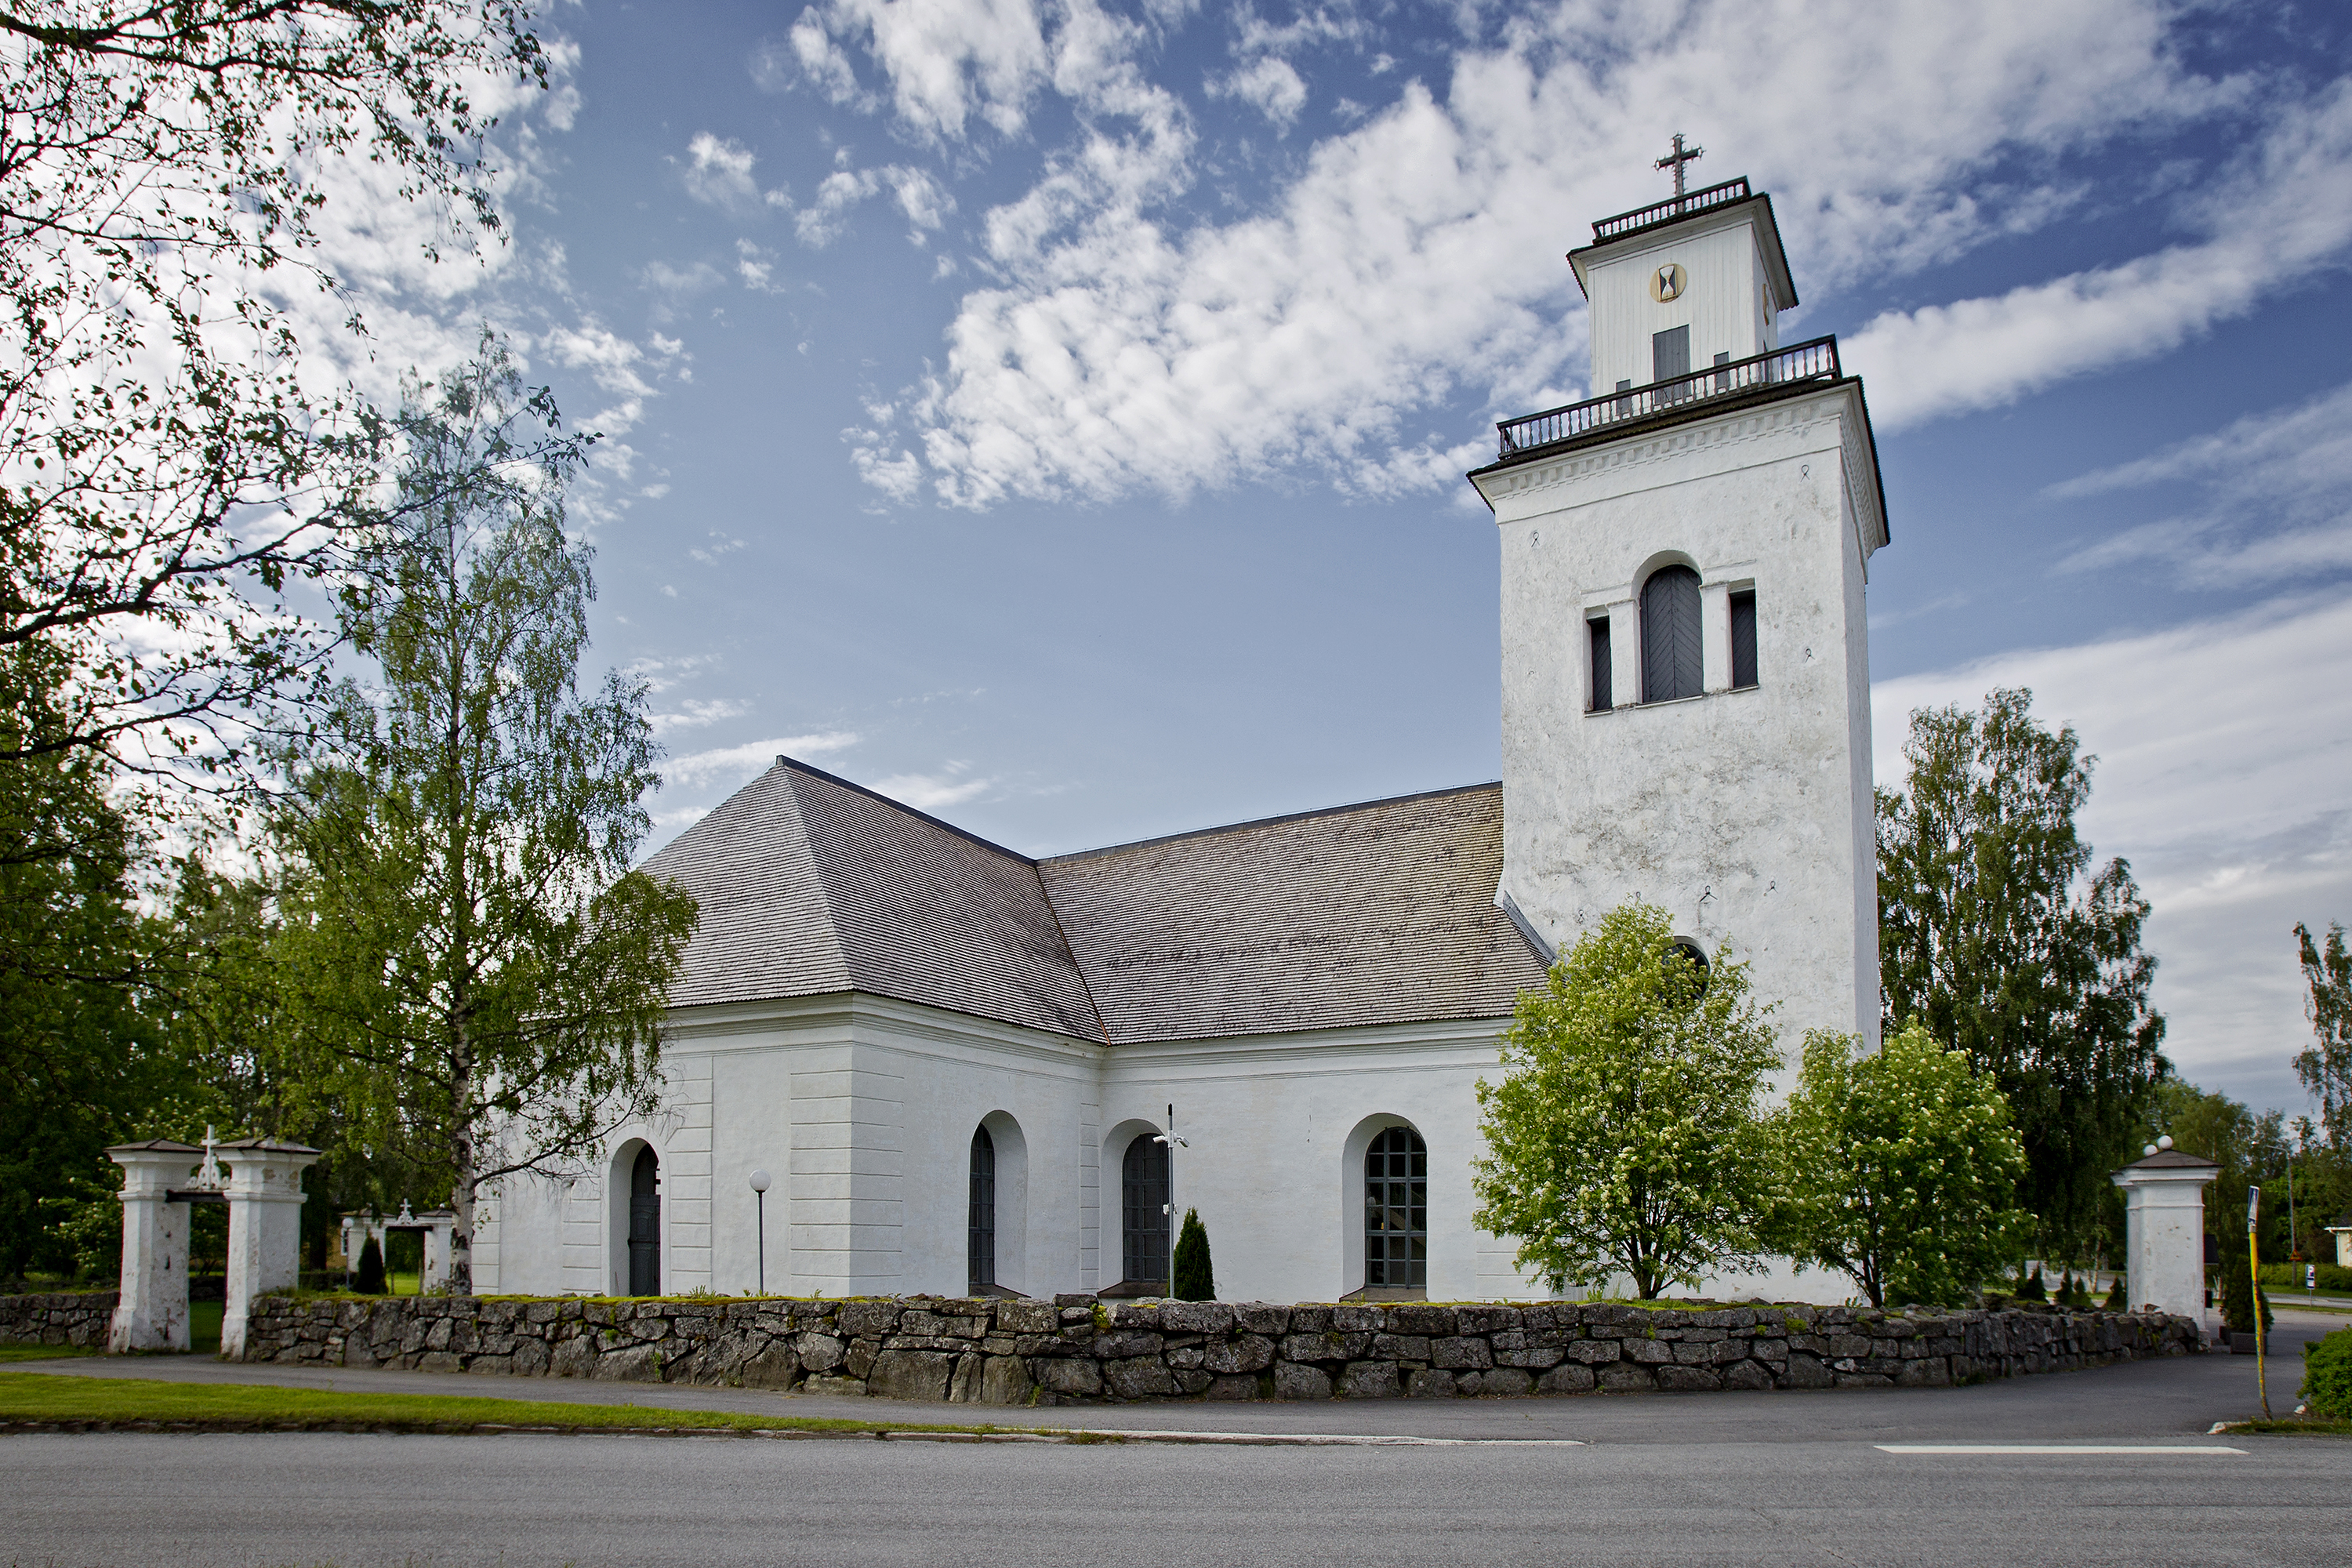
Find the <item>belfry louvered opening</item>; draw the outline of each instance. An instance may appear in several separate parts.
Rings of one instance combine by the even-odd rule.
[[[1705,687],[1700,579],[1696,572],[1684,565],[1669,565],[1654,572],[1643,584],[1640,600],[1643,702],[1659,702],[1700,696]]]

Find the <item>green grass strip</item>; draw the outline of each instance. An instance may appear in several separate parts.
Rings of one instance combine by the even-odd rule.
[[[0,1345],[0,1363],[96,1355],[103,1352],[97,1347],[80,1348],[67,1346],[19,1345]]]
[[[2227,1423],[2227,1430],[2231,1433],[2302,1436],[2352,1436],[2352,1420],[2304,1417]]]
[[[190,1384],[152,1380],[0,1372],[0,1425],[184,1426],[204,1430],[383,1430],[441,1433],[522,1428],[564,1431],[644,1430],[737,1433],[784,1431],[851,1434],[1062,1435],[1048,1428],[860,1421],[720,1411],[680,1410],[631,1404],[591,1405],[464,1396],[335,1392],[263,1385]]]

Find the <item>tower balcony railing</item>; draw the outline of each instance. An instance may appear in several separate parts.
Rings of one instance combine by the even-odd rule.
[[[1751,198],[1751,192],[1746,176],[1674,197],[1647,207],[1595,221],[1592,226],[1596,245],[1618,238],[1652,226]]]
[[[1746,359],[1717,364],[1682,376],[1611,394],[1497,424],[1500,459],[1598,431],[1611,426],[1641,421],[1688,409],[1691,405],[1760,388],[1840,380],[1842,375],[1835,337],[1827,336]]]

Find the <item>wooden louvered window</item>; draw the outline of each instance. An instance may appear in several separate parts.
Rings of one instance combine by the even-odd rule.
[[[1757,632],[1757,603],[1754,589],[1735,592],[1730,595],[1732,684],[1735,689],[1759,685]]]
[[[1598,712],[1611,710],[1613,706],[1613,679],[1610,637],[1610,621],[1606,616],[1588,619],[1589,667],[1590,676],[1588,710]]]
[[[1699,574],[1686,566],[1672,565],[1654,572],[1643,585],[1641,597],[1643,673],[1643,701],[1653,703],[1699,696],[1703,690],[1703,643]]]

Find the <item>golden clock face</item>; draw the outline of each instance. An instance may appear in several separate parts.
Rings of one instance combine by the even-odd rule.
[[[1663,303],[1677,299],[1686,285],[1687,276],[1685,270],[1678,264],[1668,262],[1656,267],[1652,272],[1649,284],[1649,290],[1654,300]]]

